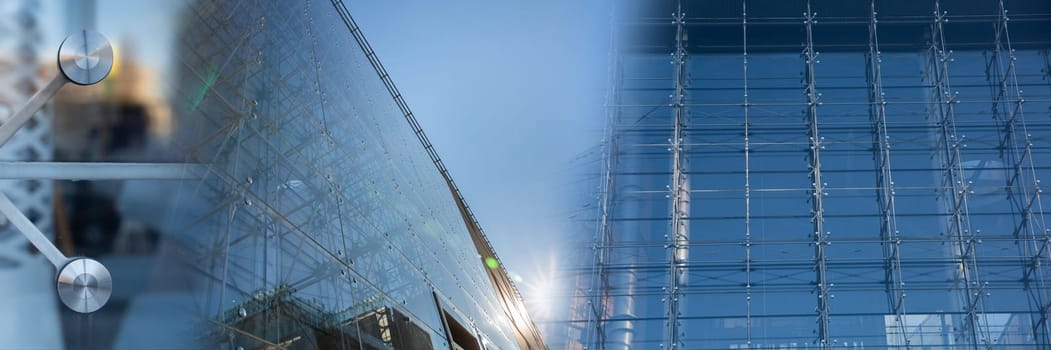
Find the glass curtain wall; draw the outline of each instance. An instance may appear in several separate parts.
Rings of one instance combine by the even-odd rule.
[[[312,1],[294,4],[274,1],[197,1],[187,9],[180,29],[179,112],[186,117],[179,130],[190,160],[210,165],[202,181],[183,190],[183,237],[201,256],[191,265],[202,274],[193,310],[205,319],[206,343],[217,343],[224,349],[450,349],[446,329],[460,349],[516,349],[519,345],[447,183],[439,174],[372,64],[367,50],[351,34],[359,29],[344,17],[346,9],[340,1]]]
[[[684,0],[622,4],[614,25],[619,31],[609,105],[609,131],[593,261],[571,272],[579,276],[570,328],[580,330],[566,349],[877,349],[1031,349],[1051,346],[1051,327],[1048,323],[1051,240],[1041,182],[1051,171],[1051,90],[1048,57],[1051,4],[1039,1],[709,1]]]

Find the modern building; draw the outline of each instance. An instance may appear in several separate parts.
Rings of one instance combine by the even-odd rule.
[[[179,191],[181,212],[171,237],[194,253],[183,256],[192,270],[193,312],[200,317],[205,343],[214,342],[227,349],[546,349],[521,299],[440,159],[342,1],[290,3],[275,1],[197,1],[184,11],[176,45],[179,62],[173,107],[177,122],[175,138],[189,162],[205,164],[202,180]]]
[[[592,260],[571,272],[578,276],[568,342],[551,346],[580,349],[1035,349],[1051,347],[1051,252],[1051,234],[1040,180],[1048,178],[1051,158],[1051,64],[1051,2],[1022,0],[980,1],[668,0],[618,3],[608,130]]]
[[[287,349],[542,349],[547,348],[515,287],[452,178],[342,1],[243,1],[199,0],[176,6],[162,0],[151,5],[179,10],[143,15],[157,21],[157,27],[112,43],[92,30],[74,30],[82,45],[64,45],[60,61],[36,59],[35,4],[23,1],[0,12],[26,31],[9,44],[20,54],[0,60],[18,71],[4,76],[3,105],[20,106],[36,88],[37,66],[54,78],[41,96],[54,97],[42,118],[29,122],[0,152],[24,163],[6,163],[3,176],[22,180],[1,183],[2,192],[27,204],[21,209],[0,208],[6,217],[30,216],[34,222],[0,226],[0,325],[5,335],[0,348],[148,349],[152,348]],[[117,5],[70,1],[66,20],[76,23],[113,20]],[[96,264],[65,275],[73,257],[97,258]],[[27,241],[26,226],[58,237]],[[74,80],[65,70],[78,68],[91,82]],[[48,178],[26,178],[46,170]],[[62,302],[55,300],[57,278]],[[146,51],[160,47],[171,52]]]

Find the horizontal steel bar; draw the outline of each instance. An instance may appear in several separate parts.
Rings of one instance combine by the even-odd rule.
[[[203,176],[207,168],[204,164],[182,163],[112,163],[90,162],[38,162],[4,161],[0,163],[0,179],[43,179],[66,180],[144,180],[148,179],[159,180],[198,179]]]

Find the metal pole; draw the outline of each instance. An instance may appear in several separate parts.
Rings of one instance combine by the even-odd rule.
[[[820,349],[828,349],[832,348],[830,330],[830,285],[827,280],[827,275],[825,247],[830,244],[829,233],[824,231],[824,221],[823,198],[827,194],[821,173],[820,153],[823,148],[823,138],[819,136],[818,123],[818,107],[821,103],[820,96],[816,90],[815,66],[818,54],[813,48],[813,33],[812,26],[815,21],[816,13],[812,11],[810,1],[808,1],[804,20],[806,39],[803,55],[805,62],[805,91],[807,98],[807,120],[810,149],[809,160],[809,175],[812,183],[811,193],[813,233],[813,244],[815,248],[815,268],[817,284],[815,291],[817,295],[817,323],[818,345]]]
[[[961,156],[961,148],[965,147],[963,138],[956,134],[955,107],[959,102],[957,94],[951,91],[949,80],[949,67],[952,51],[947,50],[945,41],[943,24],[947,21],[947,11],[941,10],[940,0],[935,0],[935,8],[931,32],[931,45],[929,49],[929,62],[928,73],[933,80],[932,112],[937,113],[940,130],[939,146],[942,147],[942,162],[945,170],[942,187],[950,189],[952,193],[942,193],[951,214],[947,232],[953,240],[953,259],[958,262],[954,277],[963,293],[961,300],[964,304],[961,309],[966,317],[955,337],[961,342],[971,344],[978,349],[982,339],[987,339],[977,317],[982,311],[982,285],[980,281],[974,251],[978,242],[976,232],[972,230],[968,204],[969,184],[965,177]]]
[[[15,205],[7,196],[0,192],[0,214],[3,214],[13,226],[21,232],[33,245],[38,250],[49,260],[56,269],[59,269],[69,261],[50,241]]]
[[[751,274],[752,270],[751,247],[751,204],[750,197],[751,193],[750,180],[750,129],[749,109],[748,68],[747,23],[747,0],[743,0],[742,5],[742,55],[743,91],[744,143],[744,186],[745,208],[745,237],[744,241],[745,251],[745,269],[746,333],[746,349],[752,349],[752,308],[751,301],[752,297]]]
[[[598,223],[594,239],[594,264],[587,297],[587,322],[584,329],[583,347],[588,349],[605,350],[608,338],[606,328],[610,322],[607,305],[619,303],[609,295],[612,288],[608,266],[612,263],[613,247],[613,234],[610,221],[615,188],[613,174],[618,150],[616,138],[615,121],[619,114],[619,108],[613,106],[618,105],[621,79],[617,73],[620,68],[617,53],[615,26],[611,23],[611,27],[608,81],[610,85],[606,99],[606,122],[603,141],[605,148],[602,152],[602,171],[599,190]],[[634,330],[625,328],[635,325],[629,320],[625,320],[621,329],[625,332]],[[615,5],[611,4],[611,22],[615,17]],[[634,297],[633,295],[623,296],[624,302]],[[627,310],[628,314],[635,315],[632,302],[632,308]]]
[[[684,132],[686,120],[685,97],[687,81],[686,64],[687,49],[686,51],[687,32],[685,25],[685,14],[682,7],[682,1],[679,0],[673,19],[676,26],[675,49],[673,56],[675,89],[671,106],[673,110],[673,133],[670,142],[672,157],[672,179],[670,188],[671,208],[671,231],[666,246],[669,250],[668,270],[669,278],[666,294],[666,303],[667,325],[664,339],[668,349],[678,349],[680,344],[679,325],[681,288],[685,283],[689,241],[689,227],[687,218],[689,214],[689,180],[684,170]]]
[[[146,179],[161,180],[197,179],[202,177],[207,168],[204,164],[164,163],[116,163],[72,162],[36,162],[0,161],[0,179],[42,179],[65,180],[142,180]]]
[[[881,66],[882,56],[879,46],[876,1],[872,0],[870,6],[868,67],[867,75],[870,92],[870,117],[873,123],[874,155],[877,170],[876,195],[881,211],[881,241],[883,247],[886,288],[889,306],[895,317],[894,321],[898,337],[894,345],[902,346],[906,349],[911,349],[910,331],[905,321],[905,285],[902,274],[900,255],[901,239],[896,220],[895,194],[893,175],[891,168],[891,146],[886,117],[886,97],[883,90]]]
[[[0,145],[6,144],[9,139],[46,103],[69,81],[64,74],[58,73],[41,89],[39,90],[5,122],[0,125]]]
[[[998,4],[997,22],[994,28],[994,46],[986,68],[987,79],[994,88],[992,108],[993,117],[1002,127],[1002,136],[999,147],[1001,159],[1013,172],[1006,180],[1007,196],[1016,208],[1020,208],[1020,220],[1013,233],[1022,257],[1027,260],[1022,279],[1029,298],[1044,311],[1049,307],[1047,294],[1048,286],[1046,266],[1049,262],[1047,255],[1049,242],[1040,199],[1039,182],[1036,177],[1035,166],[1032,154],[1032,140],[1025,121],[1022,94],[1017,77],[1015,52],[1011,45],[1008,27],[1009,17],[1004,1],[1000,0]],[[1047,312],[1041,312],[1038,318],[1034,314],[1033,331],[1034,342],[1045,345],[1051,343]],[[1034,206],[1038,207],[1037,211],[1032,210]]]

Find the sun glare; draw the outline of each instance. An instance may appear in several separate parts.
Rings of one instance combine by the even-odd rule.
[[[534,269],[525,275],[520,275],[513,273],[511,277],[518,285],[522,294],[523,299],[530,314],[536,319],[541,320],[555,316],[552,312],[555,310],[553,306],[558,288],[557,270],[556,261],[554,256],[550,256],[547,260],[534,266]]]

